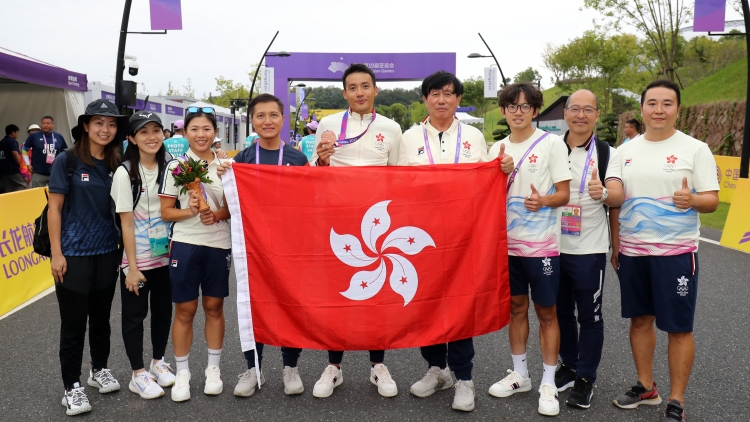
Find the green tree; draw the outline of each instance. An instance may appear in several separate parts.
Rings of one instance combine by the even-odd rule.
[[[249,88],[241,83],[220,76],[215,78],[217,95],[210,93],[208,98],[203,99],[207,100],[219,106],[229,108],[231,99],[248,99]]]
[[[634,27],[647,39],[655,54],[658,67],[656,73],[675,82],[676,76],[675,72],[678,53],[679,36],[679,29],[687,23],[692,14],[691,10],[693,2],[685,0],[584,0],[584,6],[594,10],[609,18],[610,22],[606,25],[619,31],[626,26]]]
[[[537,71],[531,67],[528,68],[519,73],[515,75],[513,79],[514,83],[518,83],[525,82],[534,83],[539,80],[541,80],[541,74]]]
[[[507,119],[503,118],[497,122],[499,127],[493,131],[492,135],[494,140],[498,141],[507,137],[510,136],[510,129],[507,122]]]
[[[427,117],[428,113],[425,105],[420,101],[414,101],[409,107],[409,113],[411,118],[410,125],[418,124],[425,118]]]
[[[476,107],[476,115],[483,115],[487,112],[492,109],[496,100],[491,98],[484,98],[484,82],[482,77],[471,77],[464,80],[463,83],[464,91],[461,99],[460,106],[464,107],[471,106]]]

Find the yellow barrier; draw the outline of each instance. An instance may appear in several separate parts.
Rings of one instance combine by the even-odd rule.
[[[734,201],[730,208],[720,243],[725,246],[735,249],[750,253],[750,217],[750,184],[750,179],[740,179],[736,181],[736,187]]]
[[[717,167],[717,175],[720,187],[719,196],[720,202],[731,203],[735,194],[737,183],[739,179],[740,157],[718,156],[714,156]]]
[[[226,152],[229,158],[233,158],[241,151],[239,150],[231,150]]]
[[[0,195],[0,209],[3,210],[0,219],[0,281],[0,317],[50,287],[54,284],[51,274],[48,258],[37,255],[33,250],[34,221],[40,214],[47,202],[43,187]]]

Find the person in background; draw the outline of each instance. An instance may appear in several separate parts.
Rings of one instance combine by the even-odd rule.
[[[164,139],[170,139],[172,137],[172,133],[169,129],[165,128],[164,128],[163,132],[164,136]]]
[[[189,148],[189,142],[184,136],[184,127],[185,123],[183,119],[181,119],[174,122],[174,133],[172,137],[167,139],[163,142],[168,152],[174,157],[180,157],[185,155]]]
[[[41,131],[37,132],[31,134],[24,143],[22,152],[29,171],[32,175],[31,182],[31,187],[46,187],[49,183],[50,175],[52,164],[56,157],[67,145],[62,135],[53,131],[54,127],[54,119],[50,116],[44,116],[41,120]]]
[[[252,128],[253,131],[246,138],[244,144],[244,148],[249,148],[259,137],[259,136],[254,130],[254,128]]]
[[[41,129],[39,125],[35,124],[31,124],[27,127],[27,131],[28,135],[41,131]]]
[[[15,192],[26,188],[26,183],[21,175],[21,167],[20,165],[22,161],[17,140],[20,128],[12,124],[5,127],[5,132],[6,136],[0,141],[0,178],[5,193]]]
[[[638,120],[634,119],[626,120],[623,131],[625,138],[622,143],[626,143],[640,135],[641,124]]]
[[[313,121],[308,123],[307,123],[304,130],[307,132],[306,136],[301,139],[299,143],[299,150],[306,155],[309,161],[311,160],[314,153],[315,141],[316,134],[318,126],[318,121]]]

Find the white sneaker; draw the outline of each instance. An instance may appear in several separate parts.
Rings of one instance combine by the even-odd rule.
[[[516,393],[530,391],[532,387],[530,378],[525,378],[516,372],[509,369],[507,371],[510,375],[492,385],[489,390],[489,394],[496,397],[508,397]]]
[[[219,395],[223,390],[223,383],[221,379],[220,369],[216,366],[208,366],[205,371],[206,380],[204,390],[204,394],[209,395]]]
[[[88,379],[88,385],[94,387],[98,388],[100,393],[108,393],[120,390],[120,385],[118,381],[113,377],[110,370],[106,368],[101,368],[98,372],[94,373],[90,370],[90,375]]]
[[[370,379],[371,383],[377,386],[379,394],[384,397],[393,397],[397,395],[398,390],[395,382],[392,378],[386,366],[382,364],[377,364],[371,368],[371,374]]]
[[[133,375],[129,384],[129,390],[134,393],[139,394],[142,399],[154,399],[163,396],[165,393],[161,386],[158,385],[154,376],[148,372],[144,371],[136,375]]]
[[[175,382],[175,376],[172,372],[170,364],[165,362],[163,358],[155,363],[151,363],[149,371],[153,376],[156,380],[159,386],[164,387],[168,387],[172,386]]]
[[[188,370],[184,369],[176,374],[175,382],[171,390],[171,399],[175,402],[181,402],[186,401],[190,399],[190,387],[189,383],[191,378],[191,374]]]
[[[256,368],[247,370],[238,376],[239,380],[234,390],[234,395],[240,397],[249,397],[254,394],[258,385],[258,378]],[[265,384],[265,379],[261,370],[260,381],[260,385]]]
[[[75,383],[71,389],[65,391],[61,404],[66,407],[66,414],[70,416],[77,415],[83,413],[90,412],[92,408],[82,386],[78,383]]]
[[[328,398],[333,392],[334,388],[342,384],[343,382],[343,374],[342,369],[332,365],[328,365],[321,376],[321,377],[315,384],[313,392],[313,396],[317,398]]]
[[[538,412],[543,415],[550,416],[555,416],[559,414],[559,400],[556,386],[551,383],[546,383],[541,385],[539,390],[540,396],[539,401]]]
[[[441,369],[437,366],[432,366],[421,380],[413,384],[410,389],[410,393],[418,397],[427,397],[433,394],[438,390],[443,390],[452,387],[454,384],[449,368]]]
[[[294,367],[285,366],[283,370],[284,393],[287,395],[295,395],[304,393],[304,388],[303,384],[299,375],[298,368]]]
[[[469,412],[474,410],[475,406],[475,392],[473,380],[465,381],[459,379],[456,383],[455,388],[454,400],[452,406],[453,409]]]

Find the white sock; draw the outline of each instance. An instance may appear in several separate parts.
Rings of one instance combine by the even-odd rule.
[[[186,369],[189,373],[189,363],[188,365],[189,354],[188,354],[183,357],[175,356],[176,366],[176,372],[178,372],[184,369],[185,371]]]
[[[520,355],[512,355],[512,358],[514,367],[514,371],[520,375],[525,378],[529,377],[528,373],[527,364],[527,356],[525,352],[524,354]]]
[[[549,383],[550,384],[555,385],[555,377],[556,365],[549,365],[543,364],[543,376],[541,382],[541,384]]]
[[[215,350],[209,348],[208,351],[208,366],[214,366],[219,367],[220,365],[220,361],[221,357],[222,349]]]

